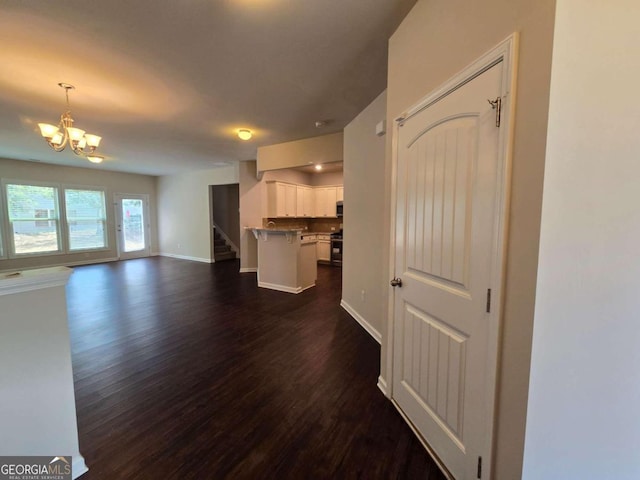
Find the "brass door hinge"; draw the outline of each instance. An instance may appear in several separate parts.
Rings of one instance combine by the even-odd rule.
[[[500,127],[501,121],[501,112],[502,100],[500,96],[493,100],[487,100],[493,109],[496,110],[496,127]]]

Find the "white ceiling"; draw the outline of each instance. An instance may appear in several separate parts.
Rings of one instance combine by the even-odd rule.
[[[208,168],[234,161],[255,159],[257,147],[339,131],[386,88],[387,39],[417,0],[123,0],[93,1],[4,0],[0,16],[0,157],[157,175]],[[76,126],[104,137],[98,152],[106,156],[104,164],[96,167],[69,151],[54,153],[37,132],[37,122],[56,123],[64,107],[64,93],[56,83],[69,82],[77,88],[69,95]],[[255,138],[245,143],[237,138],[236,130],[242,127],[253,129]],[[325,128],[315,128],[316,120],[331,120]]]

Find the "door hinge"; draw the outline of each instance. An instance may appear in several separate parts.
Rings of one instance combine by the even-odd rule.
[[[499,95],[495,100],[487,100],[490,104],[492,108],[492,109],[496,110],[496,127],[500,127],[501,121],[501,113],[502,99]]]
[[[490,313],[491,311],[491,289],[487,289],[486,311],[486,313]]]
[[[480,456],[478,457],[477,470],[477,478],[480,479],[482,474],[482,457]]]

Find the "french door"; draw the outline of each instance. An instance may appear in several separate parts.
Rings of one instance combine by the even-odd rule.
[[[149,231],[148,195],[144,194],[115,194],[116,223],[116,233],[119,259],[128,259],[132,258],[145,257],[150,255]]]

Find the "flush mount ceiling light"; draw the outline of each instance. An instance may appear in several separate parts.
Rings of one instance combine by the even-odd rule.
[[[50,147],[57,152],[63,151],[68,144],[72,150],[77,155],[84,156],[90,161],[94,163],[99,163],[103,161],[103,156],[93,155],[101,140],[100,136],[85,133],[85,131],[78,128],[73,127],[74,120],[72,119],[69,103],[69,91],[76,88],[72,85],[64,83],[57,84],[65,90],[66,102],[66,111],[61,115],[59,124],[56,126],[49,124],[39,123],[40,132],[47,142]]]
[[[315,170],[318,171],[322,170],[323,168],[324,167],[320,164],[316,164],[315,166]]]
[[[247,129],[239,129],[238,132],[238,137],[243,140],[248,140],[252,138],[252,134],[251,130]]]

